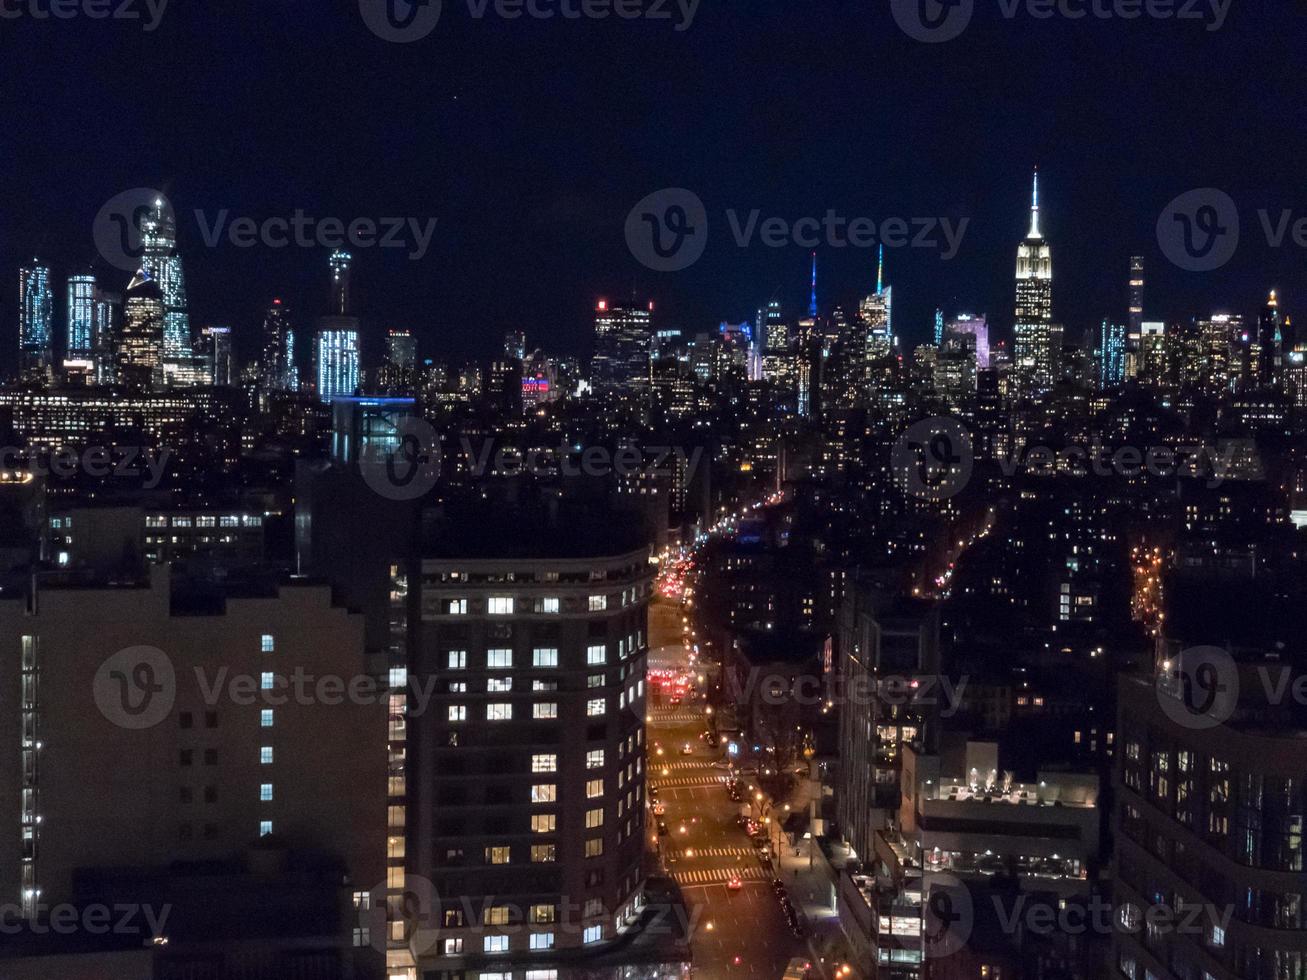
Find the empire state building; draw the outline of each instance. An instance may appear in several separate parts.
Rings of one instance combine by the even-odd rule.
[[[1050,246],[1043,238],[1039,225],[1038,174],[1036,170],[1034,177],[1030,229],[1026,239],[1017,247],[1014,364],[1018,392],[1024,396],[1036,396],[1051,389],[1056,378],[1056,363],[1061,344],[1060,329],[1052,323],[1052,267]]]

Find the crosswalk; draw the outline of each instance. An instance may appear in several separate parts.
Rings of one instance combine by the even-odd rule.
[[[699,713],[691,710],[659,708],[655,707],[651,713],[653,722],[661,724],[688,724],[703,721],[703,716]]]
[[[660,788],[674,788],[709,787],[723,785],[729,782],[729,777],[723,774],[715,775],[706,773],[699,776],[681,776],[655,777],[650,780],[651,784]]]
[[[752,856],[756,853],[751,848],[737,847],[696,848],[692,849],[695,857],[724,857],[735,858]],[[685,848],[675,848],[672,852],[679,858],[685,857]]]
[[[660,767],[657,763],[654,763],[654,768],[666,768],[672,771],[692,769],[698,769],[702,770],[715,768],[710,762],[702,761],[682,761],[663,762]]]
[[[673,876],[680,886],[726,883],[733,875],[738,877],[744,882],[765,880],[768,876],[762,868],[754,866],[737,869],[691,869],[674,871]]]

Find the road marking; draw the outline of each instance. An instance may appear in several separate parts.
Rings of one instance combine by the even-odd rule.
[[[680,885],[699,885],[720,884],[726,882],[733,876],[738,876],[743,882],[750,881],[761,881],[769,877],[760,867],[746,867],[739,869],[698,869],[673,872],[673,876]]]
[[[693,847],[695,857],[750,857],[754,855],[754,851],[749,848],[710,847],[706,848]],[[685,848],[679,848],[674,851],[678,857],[684,857]]]
[[[651,785],[660,789],[678,787],[707,787],[723,785],[729,781],[729,777],[724,775],[716,775],[705,774],[701,776],[658,777],[651,780]]]

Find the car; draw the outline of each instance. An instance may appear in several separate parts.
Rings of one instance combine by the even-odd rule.
[[[780,878],[773,878],[770,882],[772,888],[778,897],[783,898],[787,898],[787,890]]]
[[[706,737],[706,741],[709,747],[717,748],[720,741],[718,736],[712,733],[708,733]]]
[[[657,832],[658,836],[668,836],[670,833],[669,829],[665,821],[659,820],[657,823]]]
[[[741,889],[742,885],[742,879],[737,875],[732,875],[727,882],[727,888],[731,891],[737,891]]]
[[[684,743],[681,749],[681,755],[690,755],[694,752],[691,744],[687,742],[688,743]]]
[[[678,696],[673,696],[668,703],[672,706],[678,706],[681,702],[681,698]]]
[[[666,812],[666,806],[661,802],[655,802],[653,808],[653,813],[657,816],[663,816]]]
[[[650,785],[648,793],[649,797],[652,801],[657,802],[659,798],[659,791],[657,785]]]

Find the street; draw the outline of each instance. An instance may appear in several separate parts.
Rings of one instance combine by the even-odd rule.
[[[806,945],[792,934],[754,845],[736,819],[741,807],[728,797],[728,777],[722,748],[710,748],[701,735],[709,728],[700,687],[693,685],[678,705],[651,685],[648,733],[650,785],[656,788],[666,814],[649,817],[650,845],[662,858],[664,868],[680,883],[695,927],[692,946],[696,976],[705,978],[746,977],[780,980],[791,957],[808,955]],[[659,598],[650,609],[650,670],[688,671],[691,665],[682,641],[681,605]],[[732,877],[739,878],[736,891],[727,887]],[[659,836],[659,822],[665,823],[668,835]]]

